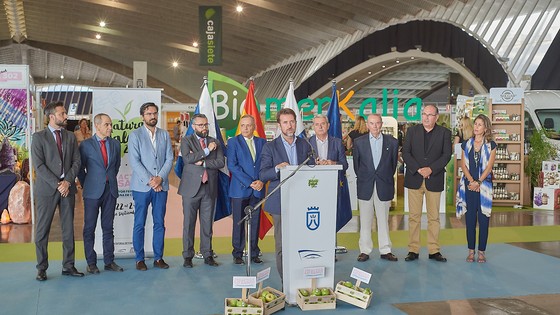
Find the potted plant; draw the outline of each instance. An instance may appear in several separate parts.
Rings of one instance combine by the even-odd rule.
[[[542,161],[552,160],[558,156],[558,148],[553,144],[547,140],[546,133],[547,131],[543,129],[534,130],[529,140],[530,145],[529,156],[525,165],[525,174],[529,177],[531,185],[531,193],[532,195],[533,188],[538,186],[538,181],[542,166]]]

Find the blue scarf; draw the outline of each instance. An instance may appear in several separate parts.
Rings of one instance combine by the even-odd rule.
[[[480,166],[477,171],[479,176],[479,180],[481,180],[480,191],[481,212],[488,217],[490,217],[492,208],[492,193],[493,193],[491,177],[491,172],[483,181],[480,177],[488,165],[488,161],[490,158],[491,148],[491,144],[485,140],[484,141],[480,153]],[[456,215],[458,219],[467,212],[466,197],[466,185],[467,179],[463,173],[456,196]],[[468,168],[469,164],[469,154],[474,144],[474,137],[466,141],[465,149],[463,150],[464,154],[464,163]],[[472,174],[473,170],[469,170]]]

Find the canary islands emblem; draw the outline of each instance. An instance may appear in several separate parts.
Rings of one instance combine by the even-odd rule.
[[[306,225],[309,230],[313,231],[317,229],[320,225],[320,216],[319,207],[308,207],[307,210],[308,210],[306,214]]]

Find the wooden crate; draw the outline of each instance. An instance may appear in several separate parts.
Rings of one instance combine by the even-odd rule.
[[[336,286],[335,291],[336,296],[338,300],[341,300],[348,303],[364,309],[368,308],[372,299],[373,294],[370,295],[356,289],[347,287],[344,285],[344,281],[340,281]]]
[[[277,298],[270,302],[264,302],[263,300],[264,306],[263,304],[264,310],[264,315],[269,315],[274,313],[285,308],[285,294],[282,292],[270,287],[267,287],[254,293],[250,295],[248,299],[251,304],[257,304],[252,302],[256,300],[260,300],[262,301],[259,297],[262,291],[265,290],[270,292],[277,296]]]
[[[249,302],[248,300],[244,299],[245,302],[251,304],[259,306],[257,307],[237,307],[229,306],[228,302],[235,298],[226,298],[225,301],[224,315],[233,315],[237,314],[252,315],[264,315],[264,312],[262,300],[258,300],[253,302]],[[236,298],[236,300],[240,300],[238,299]]]
[[[310,295],[308,296],[303,296],[298,288],[297,294],[296,301],[301,310],[306,311],[311,310],[315,310],[336,309],[336,296],[334,292],[329,288],[329,295],[315,296]],[[311,293],[313,289],[309,288],[304,289]]]

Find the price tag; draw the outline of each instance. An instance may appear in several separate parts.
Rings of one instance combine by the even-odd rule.
[[[360,269],[354,267],[352,271],[350,277],[365,283],[369,283],[371,276],[371,274]]]
[[[233,288],[256,288],[256,278],[253,276],[237,276],[233,277]]]
[[[310,267],[304,268],[303,275],[305,279],[321,278],[325,276],[325,267],[323,266],[321,267]]]
[[[268,279],[270,276],[270,272],[271,268],[269,267],[264,270],[261,271],[256,274],[256,283],[259,283],[263,281]]]

